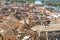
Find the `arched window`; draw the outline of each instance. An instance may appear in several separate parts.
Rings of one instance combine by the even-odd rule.
[[[2,37],[1,33],[0,36],[1,37]]]
[[[10,40],[9,38],[8,40]]]

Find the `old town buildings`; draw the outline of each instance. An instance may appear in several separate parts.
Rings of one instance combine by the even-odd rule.
[[[60,39],[59,38],[58,39],[56,35],[59,35],[60,33],[60,11],[56,11],[52,8],[47,7],[49,6],[40,5],[32,4],[24,3],[15,2],[11,3],[7,3],[2,5],[4,6],[1,6],[0,11],[0,40],[51,40],[49,39],[54,40]]]

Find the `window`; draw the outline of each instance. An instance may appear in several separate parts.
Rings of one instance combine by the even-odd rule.
[[[9,38],[8,40],[10,40]]]

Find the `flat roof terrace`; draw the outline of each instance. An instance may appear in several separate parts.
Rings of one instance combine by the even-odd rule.
[[[42,31],[49,31],[47,32],[52,31],[59,31],[60,29],[60,24],[50,24],[50,26],[46,26],[38,25],[34,26],[31,28],[32,30],[41,32]]]

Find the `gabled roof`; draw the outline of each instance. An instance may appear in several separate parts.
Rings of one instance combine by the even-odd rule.
[[[13,26],[16,22],[14,20],[10,20],[6,23],[10,26]]]
[[[17,26],[15,25],[19,25],[17,23],[19,22],[14,20],[9,20],[5,23],[8,25],[12,28],[15,28]]]
[[[1,32],[2,30],[4,31],[0,33],[4,36],[4,34],[11,28],[6,24],[0,24],[0,29],[2,29]]]
[[[0,27],[1,28],[5,30],[9,29],[9,26],[5,24],[1,24]]]
[[[5,36],[16,36],[17,35],[17,31],[13,29],[11,29],[7,31],[4,35]]]

